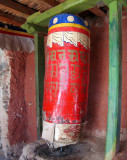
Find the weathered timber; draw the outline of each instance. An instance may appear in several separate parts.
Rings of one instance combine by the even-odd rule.
[[[106,13],[97,7],[95,7],[90,9],[88,10],[97,16],[100,17],[105,17],[106,15]]]
[[[10,24],[15,26],[19,26],[19,27],[23,24],[25,23],[25,19],[11,15],[12,14],[3,13],[5,12],[0,11],[0,21],[4,23]]]
[[[62,13],[70,13],[75,14],[81,12],[85,10],[87,10],[95,6],[100,0],[92,0],[94,1],[88,0],[68,0],[64,2],[55,7],[52,8],[38,15],[33,18],[31,18],[31,15],[27,20],[27,22],[33,24],[39,25],[43,27],[48,26],[48,25],[50,18],[51,18],[56,15]],[[26,29],[24,25],[23,24],[22,28]]]
[[[24,24],[26,29],[28,33],[33,34],[37,32],[41,32],[45,35],[47,35],[48,31],[48,27],[44,27],[38,26],[34,24],[24,23],[26,24]]]
[[[102,2],[98,2],[97,4],[98,5],[88,10],[97,16],[100,17],[105,17],[106,15],[106,13],[100,9],[98,8],[104,6],[105,4],[101,1]],[[65,0],[59,0],[60,3],[67,1]]]
[[[9,13],[15,13],[15,15],[18,15],[22,17],[26,18],[32,14],[35,13],[35,10],[34,10],[23,5],[11,0],[0,0],[0,7],[4,12],[5,9],[8,10]]]
[[[67,0],[57,0],[61,3],[62,3],[66,1]]]
[[[127,0],[117,0],[125,7],[127,7]],[[115,0],[103,0],[104,3],[109,6],[110,3],[114,1],[117,1]]]
[[[105,160],[112,160],[113,156],[117,153],[119,149],[120,133],[121,113],[121,107],[122,81],[122,4],[117,0],[112,2],[109,5],[109,86],[108,105],[108,111],[107,130],[106,146],[105,155]]]
[[[44,11],[53,7],[59,4],[59,2],[55,0],[15,0],[18,1],[20,3],[21,3],[28,6],[28,7],[33,8],[39,11],[44,12]]]
[[[43,2],[46,4],[51,6],[52,7],[53,7],[59,4],[59,2],[55,0],[43,0]],[[42,1],[42,0],[38,0],[38,1]]]
[[[45,62],[44,45],[44,35],[38,32],[36,32],[35,34],[34,32],[35,44],[35,71],[36,87],[36,106],[37,122],[37,138],[39,139],[42,132],[42,113],[43,99],[43,95],[44,79],[45,66]]]
[[[20,27],[22,25],[20,23],[10,19],[6,17],[4,17],[0,15],[0,22],[5,23],[16,26]]]
[[[51,18],[56,15],[62,13],[69,13],[76,14],[81,12],[92,8],[99,2],[101,1],[99,0],[77,0],[79,1],[75,0],[68,0],[44,12],[34,16],[34,13],[33,15],[28,17],[27,22],[31,24],[35,24],[39,26],[46,27],[44,26],[48,26],[48,23],[50,19]],[[109,5],[110,1],[111,2],[115,0],[103,0],[105,4]],[[122,6],[127,6],[127,4],[126,0],[121,0],[121,3],[124,5]],[[22,28],[27,29],[25,25],[23,25]]]

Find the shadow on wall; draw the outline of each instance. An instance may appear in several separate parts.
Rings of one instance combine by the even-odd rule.
[[[98,21],[92,24],[91,31],[91,42],[90,61],[90,79],[89,86],[88,105],[88,115],[87,120],[88,122],[87,127],[88,131],[92,134],[96,136],[101,136],[105,137],[106,131],[107,116],[108,96],[108,68],[109,62],[108,58],[109,58],[108,54],[109,50],[108,42],[109,38],[108,25],[104,20],[101,20],[101,22]],[[99,23],[101,24],[100,26]]]
[[[103,20],[97,20],[92,24],[91,31],[91,48],[90,69],[90,77],[89,90],[88,109],[88,113],[87,120],[88,122],[85,128],[86,128],[86,133],[90,134],[101,137],[99,136],[105,137],[106,135],[107,122],[108,102],[108,82],[109,74],[108,76],[109,70],[109,35],[108,18],[107,18]],[[121,120],[122,118],[121,125],[121,137],[127,140],[127,99],[126,101],[127,93],[127,84],[126,86],[127,78],[127,69],[126,71],[127,65],[127,44],[126,46],[127,38],[127,29],[126,31],[127,25],[127,13],[124,13],[123,16],[123,45],[122,76],[122,115]]]

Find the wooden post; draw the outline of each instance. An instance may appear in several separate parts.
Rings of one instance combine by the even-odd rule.
[[[107,130],[106,148],[105,155],[105,160],[112,160],[112,159],[118,151],[119,150],[120,134],[121,113],[121,104],[122,84],[122,5],[119,0],[113,0],[109,5],[109,86],[108,105],[108,111]]]
[[[37,122],[37,138],[40,139],[40,136],[42,132],[42,113],[43,97],[43,92],[44,80],[45,66],[45,62],[44,45],[44,35],[41,33],[37,32],[34,34],[35,42],[35,72],[36,88],[36,106]]]

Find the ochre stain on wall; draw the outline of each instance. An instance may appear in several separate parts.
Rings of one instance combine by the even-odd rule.
[[[88,122],[86,128],[86,132],[89,131],[89,133],[98,136],[106,136],[107,121],[108,103],[108,88],[109,68],[109,32],[108,19],[104,19],[106,20],[98,20],[92,24],[91,31],[91,44],[90,71],[90,78],[89,91],[88,112],[87,120]],[[123,30],[122,34],[123,38],[122,67],[122,108],[121,127],[121,131],[122,135],[127,135],[127,84],[126,86],[127,78],[127,69],[126,71],[127,65],[127,44],[126,46],[127,38],[127,29],[126,31],[127,25],[127,14],[124,14],[123,19]]]
[[[92,132],[92,134],[100,135],[104,136],[106,131],[107,120],[108,102],[108,83],[109,57],[109,36],[108,23],[98,21],[94,23],[93,24],[91,28],[91,35],[90,62],[90,78],[89,87],[88,106],[88,114],[87,119],[88,121],[87,126],[88,128],[87,129]],[[103,25],[99,26],[100,22]]]
[[[10,102],[8,110],[8,136],[10,144],[11,145],[15,145],[27,141],[27,130],[28,124],[27,113],[27,109],[25,104],[24,89],[25,71],[26,57],[27,53],[20,51],[9,51],[8,49],[8,55],[10,58],[11,73],[10,90]]]
[[[26,105],[28,112],[28,142],[32,142],[36,140],[37,138],[37,132],[36,115],[36,101],[35,84],[35,61],[34,52],[32,53],[27,55],[26,62],[26,69],[25,86],[25,99]]]

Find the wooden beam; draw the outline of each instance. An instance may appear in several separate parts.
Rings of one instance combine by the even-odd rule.
[[[104,4],[105,3],[108,7],[110,3],[116,0],[103,0]],[[123,7],[127,7],[127,0],[120,0],[121,3]]]
[[[119,150],[120,136],[121,113],[121,105],[122,85],[122,4],[118,1],[120,0],[115,0],[109,4],[109,87],[108,106],[108,111],[107,130],[106,146],[105,155],[105,160],[112,160],[115,155]]]
[[[48,9],[48,8],[45,4],[45,2],[44,4],[42,0],[16,0],[16,1],[29,7],[37,10],[42,12]],[[49,4],[50,8],[51,8],[51,7]]]
[[[97,16],[100,17],[105,17],[106,15],[106,13],[100,9],[99,8],[100,6],[104,6],[104,2],[103,4],[101,0],[101,4],[100,2],[98,3],[97,4],[98,7],[95,7],[88,10]],[[66,1],[67,0],[59,0],[60,3],[62,3]]]
[[[20,27],[21,25],[21,24],[15,21],[5,17],[1,16],[0,15],[0,20],[2,23],[6,23],[11,25]]]
[[[99,1],[101,2],[98,2],[96,6],[99,8],[106,6],[105,5],[103,1]]]
[[[37,32],[40,32],[44,34],[45,35],[47,35],[48,31],[48,27],[43,27],[32,24],[24,23],[26,24],[24,24],[26,29],[28,33],[33,34]]]
[[[43,13],[42,13],[37,16],[36,16],[33,18],[30,16],[27,20],[28,23],[39,25],[43,27],[48,26],[49,20],[54,16],[61,13],[70,13],[75,14],[81,12],[85,10],[87,10],[95,6],[99,0],[92,0],[94,1],[88,0],[68,0],[64,2],[55,7],[52,8],[48,10]],[[21,26],[25,29],[26,29],[25,26]]]
[[[37,137],[39,140],[42,133],[42,114],[43,98],[43,92],[44,82],[45,66],[45,61],[44,44],[44,35],[38,32],[37,31],[34,35],[35,45],[35,72],[36,88],[36,106],[37,122]]]
[[[56,15],[62,13],[69,13],[76,14],[81,12],[92,8],[99,2],[101,1],[99,0],[77,0],[79,1],[75,0],[68,0],[64,2],[55,7],[52,8],[48,10],[43,13],[36,15],[36,14],[28,17],[27,22],[27,23],[31,24],[35,24],[35,25],[44,27],[48,26],[48,25],[50,18],[51,18]],[[108,6],[109,4],[109,2],[115,1],[113,0],[103,0]],[[124,4],[124,6],[127,6],[127,4],[126,0],[121,0],[122,4]],[[26,26],[28,25],[24,25],[21,27],[27,30]]]
[[[38,6],[37,9],[39,6],[39,9],[38,10],[42,12],[51,8],[54,7],[60,3],[55,0],[32,0],[32,2],[34,2],[39,5]]]
[[[62,3],[66,1],[67,0],[57,0],[61,3]]]
[[[22,17],[26,18],[32,14],[35,13],[35,10],[29,8],[14,1],[10,0],[0,0],[0,9],[4,11],[5,10],[6,10],[10,13],[15,13],[13,14],[18,15]]]
[[[106,13],[97,7],[95,7],[88,10],[97,16],[100,17],[102,17],[102,18],[106,16]]]
[[[22,0],[16,0],[19,2],[28,6],[29,7],[34,8],[42,12],[55,6],[59,4],[60,3],[55,0],[28,0],[30,1]]]
[[[22,24],[25,23],[25,20],[22,18],[14,16],[10,14],[5,13],[1,11],[0,12],[0,21],[4,23],[11,24],[11,25],[21,27]]]
[[[44,0],[43,1],[45,3],[45,4],[50,5],[52,7],[53,7],[59,4],[60,3],[55,0]],[[41,1],[43,0],[40,0],[38,1]]]
[[[99,8],[105,6],[105,5],[103,1],[99,1],[101,2],[98,2],[96,6]],[[56,0],[59,1],[61,3],[65,2],[67,0]]]

